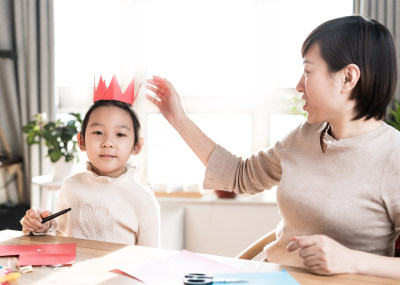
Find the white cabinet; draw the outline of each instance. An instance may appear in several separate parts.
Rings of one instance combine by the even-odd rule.
[[[180,245],[174,244],[174,249],[184,249],[194,252],[234,257],[238,254],[245,248],[261,236],[275,228],[280,220],[276,203],[270,201],[256,200],[249,197],[242,197],[234,199],[219,199],[214,196],[199,198],[158,198],[161,208],[162,238],[162,244],[171,244],[171,241],[182,240]],[[168,214],[172,211],[180,211],[181,216]],[[177,223],[177,217],[181,220]]]

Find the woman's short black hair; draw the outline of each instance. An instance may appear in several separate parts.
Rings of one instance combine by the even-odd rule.
[[[136,146],[138,142],[140,134],[140,123],[137,116],[135,112],[128,103],[120,102],[122,101],[110,100],[99,100],[94,103],[89,109],[86,114],[82,123],[81,130],[82,137],[85,138],[85,134],[86,130],[90,117],[91,113],[96,109],[100,107],[107,106],[112,106],[117,107],[127,112],[130,116],[132,120],[134,131],[135,138],[134,139],[134,145]]]
[[[397,67],[396,52],[392,37],[389,31],[385,26],[374,20],[354,15],[330,20],[322,24],[312,31],[303,44],[301,53],[303,57],[309,49],[314,43],[318,43],[322,58],[326,61],[330,72],[337,72],[350,64],[354,64],[358,66],[360,70],[360,77],[351,95],[350,99],[355,101],[354,115],[353,120],[364,118],[367,119],[374,118],[378,120],[383,120],[386,114],[386,109],[394,94],[397,81]]]

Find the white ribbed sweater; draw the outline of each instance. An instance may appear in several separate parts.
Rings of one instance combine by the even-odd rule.
[[[135,168],[127,164],[127,172],[116,178],[100,176],[91,171],[91,166],[88,162],[88,171],[76,174],[64,180],[59,194],[56,211],[67,208],[73,208],[70,212],[57,218],[57,227],[56,234],[61,235],[103,241],[154,247],[160,247],[160,218],[159,205],[151,191],[137,182],[134,176]]]
[[[294,235],[305,235],[324,234],[352,249],[393,257],[394,242],[400,231],[400,132],[384,123],[381,127],[367,134],[337,141],[326,133],[325,137],[328,147],[324,154],[321,149],[320,140],[321,132],[326,128],[326,124],[306,124],[301,125],[280,142],[271,148],[262,150],[247,159],[242,159],[233,155],[218,145],[211,155],[206,171],[204,188],[234,191],[238,193],[256,193],[277,185],[277,202],[282,221],[276,229],[277,240],[266,247],[265,252],[269,261],[282,264],[299,266],[303,265],[297,251],[290,253],[285,249]],[[256,216],[252,222],[262,227],[264,218]]]

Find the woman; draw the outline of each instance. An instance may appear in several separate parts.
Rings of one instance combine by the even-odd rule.
[[[400,279],[400,260],[393,257],[394,243],[400,232],[400,190],[397,186],[400,178],[400,133],[383,122],[387,106],[393,97],[397,77],[396,54],[392,38],[388,29],[376,21],[357,16],[349,16],[328,21],[316,28],[303,43],[302,50],[304,70],[296,89],[303,94],[304,109],[307,113],[307,122],[301,125],[272,147],[261,151],[246,159],[236,157],[212,141],[188,118],[177,93],[170,82],[156,76],[149,81],[148,89],[155,93],[158,97],[147,96],[156,106],[206,166],[204,187],[208,189],[221,189],[238,193],[258,193],[277,184],[277,201],[282,220],[276,229],[276,241],[264,248],[268,261],[287,265],[306,266],[313,273],[326,275],[344,273],[366,274]]]

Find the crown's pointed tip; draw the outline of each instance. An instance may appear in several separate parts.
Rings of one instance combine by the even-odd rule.
[[[101,76],[96,90],[95,86],[94,93],[93,102],[101,100],[115,100],[127,103],[128,104],[133,105],[137,96],[138,91],[135,96],[134,89],[134,81],[133,79],[123,94],[115,74],[113,76],[110,83],[107,88],[105,81],[104,81]]]

